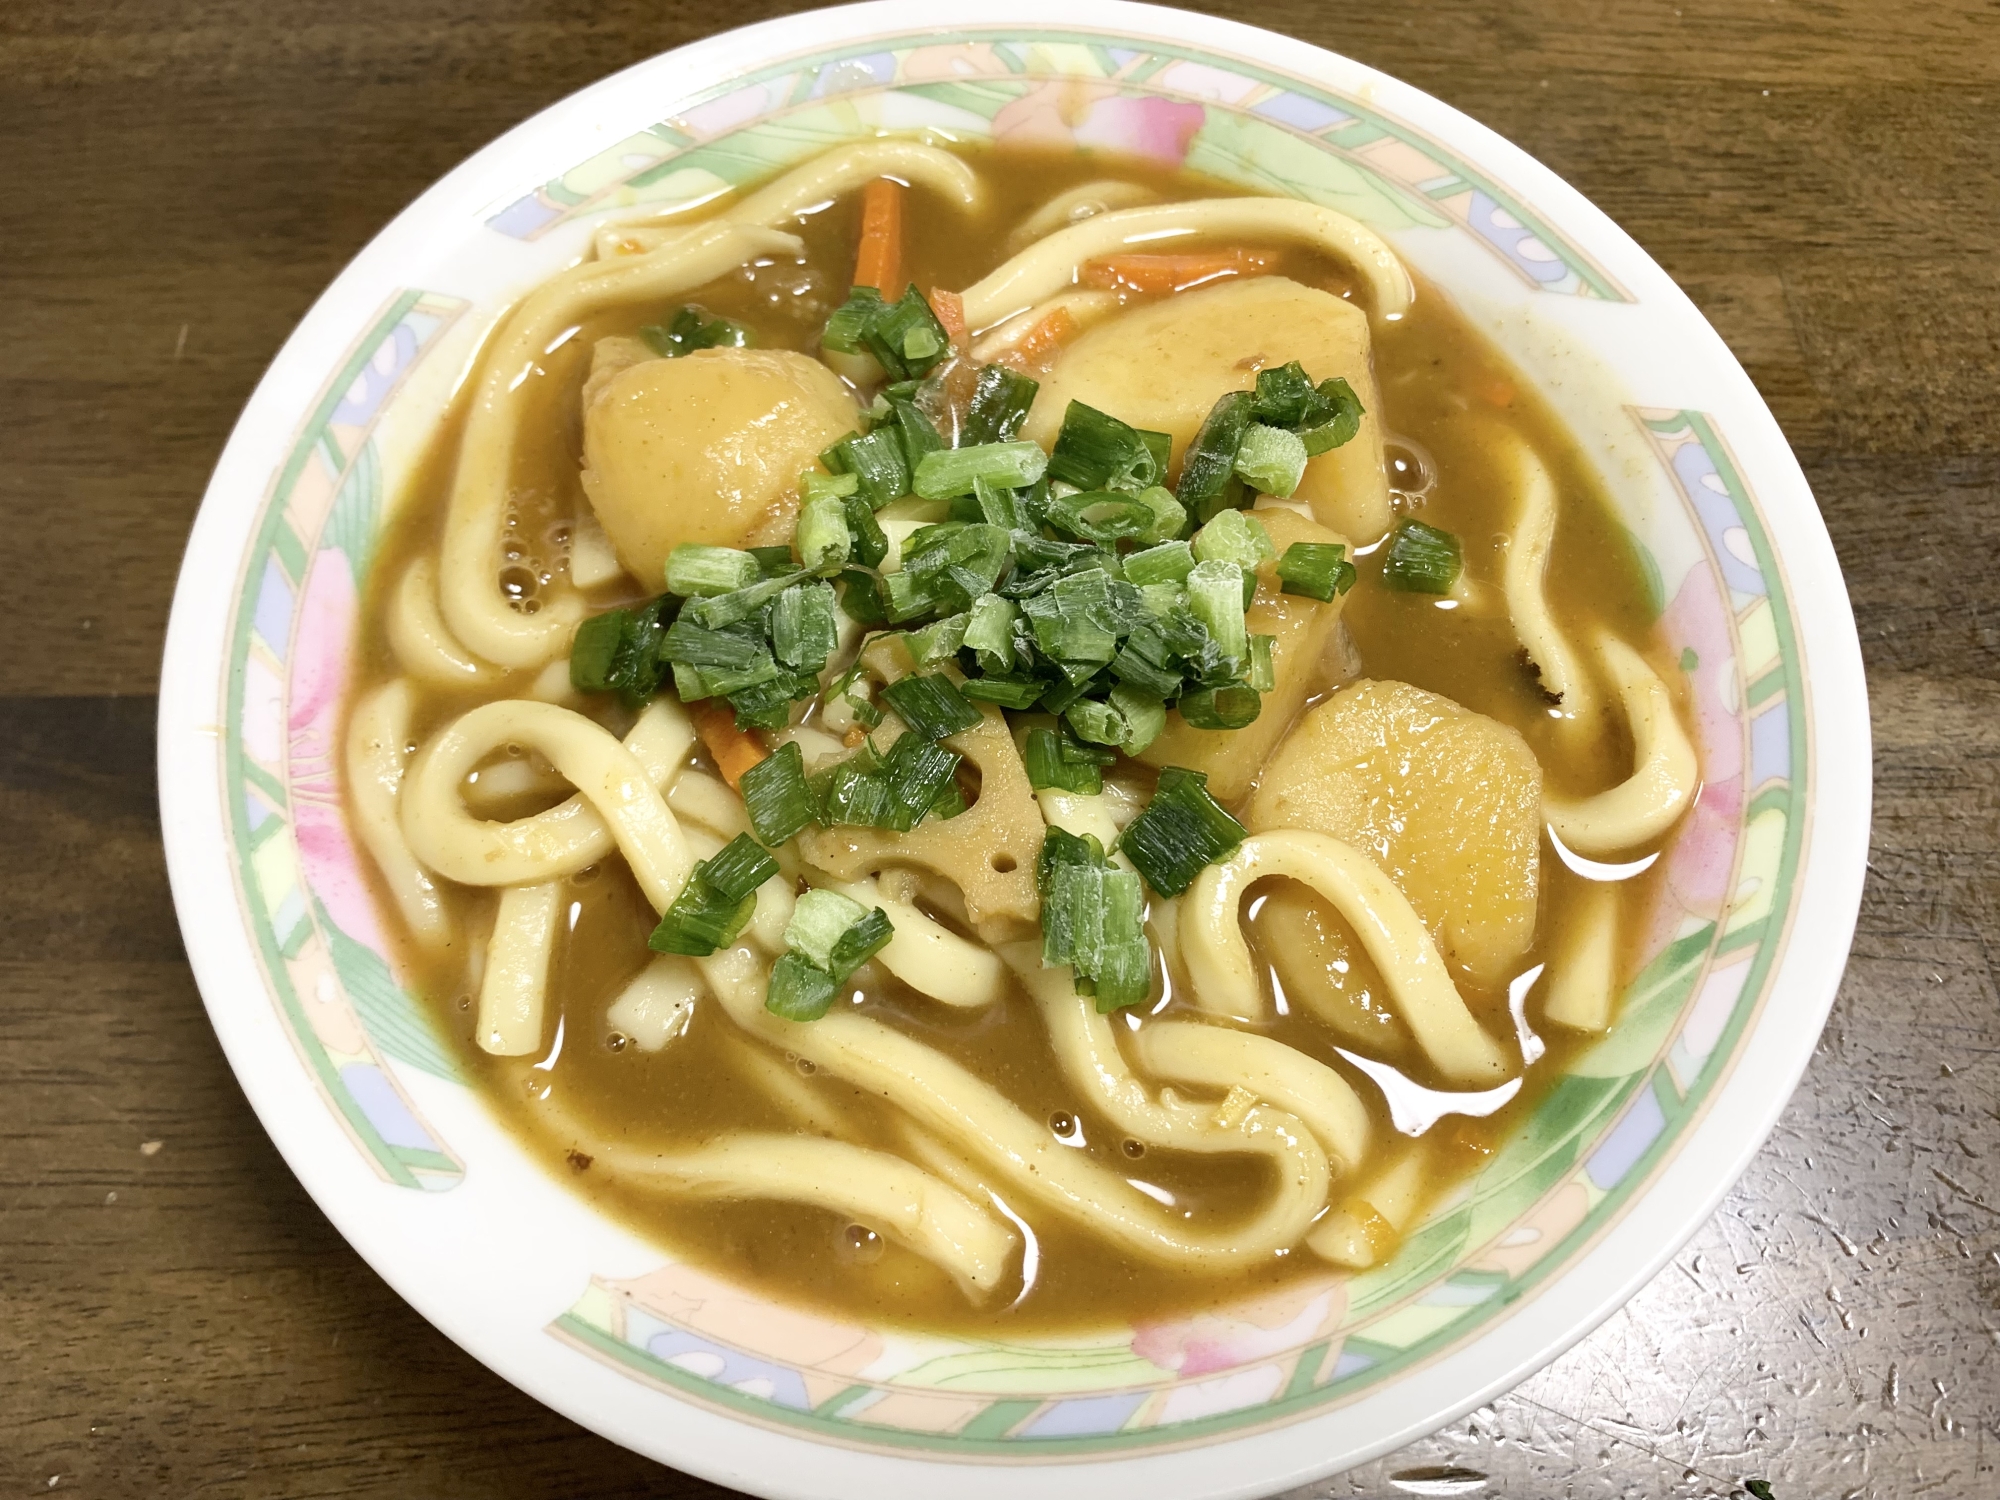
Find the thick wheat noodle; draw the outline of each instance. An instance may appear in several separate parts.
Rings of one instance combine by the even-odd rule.
[[[557,932],[562,886],[558,880],[504,888],[499,899],[480,986],[474,1029],[475,1042],[488,1053],[507,1056],[527,1055],[539,1049],[543,1032],[549,975]]]
[[[963,292],[967,329],[985,331],[1071,287],[1086,262],[1130,247],[1179,248],[1185,240],[1226,240],[1256,242],[1289,241],[1308,244],[1349,265],[1368,284],[1371,316],[1378,323],[1405,314],[1415,293],[1409,275],[1387,243],[1361,223],[1332,210],[1288,199],[1249,197],[1146,206],[1104,213],[1053,233],[1017,255]]]
[[[1601,793],[1578,799],[1544,795],[1544,812],[1552,829],[1567,848],[1590,858],[1601,858],[1637,847],[1665,833],[1690,806],[1699,787],[1699,761],[1680,722],[1669,689],[1640,654],[1608,631],[1599,631],[1597,649],[1605,674],[1617,691],[1633,742],[1634,770],[1626,780]]]
[[[410,932],[423,947],[434,950],[450,945],[455,930],[447,904],[427,871],[409,849],[398,815],[399,800],[406,778],[413,692],[409,679],[399,677],[359,698],[350,716],[345,745],[346,776],[354,814],[354,829],[376,866]]]
[[[1428,1059],[1452,1080],[1491,1086],[1511,1071],[1507,1058],[1466,1008],[1424,923],[1387,875],[1364,853],[1322,833],[1291,829],[1251,835],[1226,861],[1206,867],[1181,903],[1178,939],[1199,1007],[1214,1015],[1259,1020],[1267,1003],[1242,932],[1239,907],[1247,888],[1260,879],[1280,875],[1300,881],[1331,903],[1350,924],[1382,974],[1393,1003]]]
[[[795,1202],[832,1211],[899,1242],[949,1272],[970,1297],[989,1293],[1005,1276],[1018,1240],[1012,1227],[941,1180],[897,1156],[817,1136],[737,1131],[702,1146],[655,1151],[604,1138],[551,1101],[539,1106],[549,1129],[589,1159],[589,1170],[646,1182],[697,1200],[771,1200]]]
[[[1298,1116],[1345,1173],[1355,1171],[1366,1155],[1372,1129],[1364,1104],[1345,1080],[1333,1069],[1275,1038],[1205,1023],[1149,1019],[1130,1039],[1138,1067],[1155,1077],[1217,1089],[1245,1088],[1276,1108]]]
[[[477,706],[434,736],[411,765],[401,809],[403,832],[416,856],[439,873],[466,884],[512,886],[538,883],[569,874],[619,848],[648,899],[662,911],[680,893],[693,863],[686,837],[660,793],[646,760],[590,719],[565,708],[514,698]],[[579,792],[554,809],[509,823],[477,819],[465,809],[460,787],[466,775],[485,758],[510,743],[539,751]],[[648,711],[661,738],[671,735],[685,712],[658,699]]]
[[[1418,1141],[1391,1151],[1387,1161],[1378,1163],[1373,1177],[1318,1223],[1307,1237],[1307,1246],[1320,1257],[1349,1270],[1365,1270],[1386,1256],[1413,1226],[1427,1199],[1429,1147]]]
[[[724,222],[695,227],[643,255],[579,265],[556,275],[525,298],[495,334],[474,385],[451,488],[440,555],[440,606],[449,631],[477,657],[513,669],[536,667],[563,652],[585,607],[577,594],[562,591],[543,598],[537,614],[516,610],[500,591],[499,575],[516,442],[521,424],[521,388],[538,362],[587,316],[605,308],[635,301],[656,301],[698,288],[762,253],[801,254],[803,245],[791,235]]]
[[[1546,574],[1557,519],[1557,499],[1554,481],[1536,453],[1517,433],[1498,424],[1480,424],[1489,437],[1490,450],[1509,479],[1514,498],[1513,522],[1505,544],[1501,586],[1517,637],[1537,671],[1544,690],[1559,701],[1562,725],[1572,734],[1580,730],[1596,733],[1595,690],[1575,651],[1555,621],[1546,593]]]
[[[1068,289],[1015,315],[987,332],[974,344],[971,353],[975,364],[990,363],[1020,344],[1048,317],[1059,311],[1068,311],[1079,333],[1123,306],[1120,298],[1110,290]]]
[[[408,673],[428,683],[446,687],[464,688],[491,684],[505,675],[501,670],[475,659],[449,631],[438,606],[435,561],[426,554],[411,564],[393,590],[387,604],[387,634],[398,661]]]
[[[1550,962],[1548,988],[1542,1011],[1545,1020],[1578,1031],[1601,1032],[1609,1026],[1616,993],[1619,894],[1615,885],[1590,881],[1574,898],[1575,903]]]
[[[1266,1205],[1242,1224],[1205,1231],[1141,1194],[1118,1175],[1056,1141],[1044,1122],[1031,1119],[996,1089],[952,1059],[878,1021],[837,1010],[810,1024],[779,1021],[763,1009],[766,969],[747,949],[738,948],[699,961],[712,991],[735,1021],[746,1030],[830,1073],[893,1100],[912,1120],[973,1161],[981,1161],[1021,1192],[1136,1256],[1159,1263],[1219,1272],[1256,1262],[1297,1241],[1324,1200],[1327,1176],[1324,1155],[1303,1130],[1284,1137],[1268,1112],[1245,1119],[1238,1128],[1243,1152],[1276,1156],[1274,1188]]]
[[[777,179],[720,213],[714,221],[746,226],[775,227],[878,178],[887,176],[929,188],[964,211],[979,208],[984,192],[976,172],[962,160],[941,149],[910,140],[878,139],[858,142],[821,155]],[[598,258],[607,260],[653,249],[689,228],[671,221],[608,226],[597,231],[595,242]]]
[[[1161,1096],[1132,1071],[1118,1045],[1111,1018],[1098,1012],[1092,999],[1075,994],[1073,976],[1067,968],[1042,968],[1038,944],[1020,944],[1009,947],[1008,959],[1038,1003],[1063,1075],[1119,1130],[1149,1146],[1200,1153],[1242,1151],[1241,1131],[1219,1121],[1218,1107]],[[1272,1127],[1275,1139],[1308,1130],[1319,1144],[1351,1165],[1352,1121],[1331,1133],[1256,1084],[1246,1069],[1243,1077],[1205,1063],[1184,1080],[1228,1091],[1241,1087],[1275,1107],[1254,1106],[1242,1117],[1245,1124],[1254,1119]],[[1316,1169],[1317,1195],[1300,1186],[1302,1208],[1308,1221],[1324,1202],[1329,1170],[1323,1158]],[[1140,1039],[1161,1026],[1228,1036],[1217,1028],[1147,1020],[1135,1035]],[[1290,1053],[1280,1042],[1269,1045]],[[1329,1147],[1329,1133],[1339,1144]],[[1359,1123],[1365,1133],[1365,1113]]]
[[[1157,201],[1159,193],[1140,184],[1105,179],[1086,183],[1059,193],[1027,217],[1009,236],[1009,249],[1028,245],[1055,231],[1101,213]],[[1092,211],[1079,216],[1078,209],[1087,207]]]

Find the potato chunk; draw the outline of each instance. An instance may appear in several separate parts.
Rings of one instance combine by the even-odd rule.
[[[1254,831],[1297,827],[1323,832],[1373,854],[1435,934],[1448,961],[1484,987],[1504,985],[1535,936],[1541,823],[1541,771],[1519,732],[1442,697],[1399,682],[1363,681],[1350,685],[1310,712],[1280,748],[1249,806],[1247,824]]]
[[[648,359],[592,383],[584,414],[584,488],[624,567],[651,587],[660,585],[668,555],[683,542],[744,546],[785,540],[796,512],[798,474],[813,465],[820,450],[856,427],[856,405],[837,376],[813,359],[790,351],[717,348],[674,359]]]
[[[1277,688],[1264,695],[1258,718],[1240,730],[1203,730],[1188,725],[1177,712],[1169,712],[1166,730],[1139,757],[1155,766],[1175,765],[1206,773],[1211,793],[1226,803],[1243,796],[1314,690],[1324,690],[1324,664],[1345,598],[1327,602],[1282,592],[1273,561],[1260,570],[1257,593],[1245,620],[1250,633],[1274,636],[1273,662]],[[1273,508],[1254,512],[1270,534],[1280,557],[1293,542],[1344,543],[1344,538],[1289,509]]]
[[[1133,308],[1077,338],[1044,382],[1024,429],[1024,436],[1049,447],[1073,398],[1139,427],[1171,434],[1176,465],[1215,401],[1226,392],[1253,388],[1257,370],[1297,360],[1315,382],[1338,376],[1347,379],[1367,410],[1358,434],[1346,444],[1310,460],[1297,495],[1323,524],[1365,545],[1387,532],[1391,519],[1367,316],[1359,307],[1339,297],[1275,275],[1225,282]]]

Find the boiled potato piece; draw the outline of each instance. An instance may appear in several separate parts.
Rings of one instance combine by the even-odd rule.
[[[1435,934],[1448,961],[1483,986],[1503,986],[1535,938],[1541,822],[1541,771],[1519,732],[1442,697],[1396,681],[1355,682],[1309,713],[1278,751],[1251,801],[1246,822],[1253,831],[1298,827],[1323,832],[1373,854]]]
[[[1148,764],[1180,766],[1207,774],[1211,793],[1226,803],[1244,795],[1312,692],[1323,688],[1323,668],[1345,596],[1324,603],[1306,596],[1282,593],[1273,561],[1260,570],[1257,594],[1245,618],[1249,633],[1274,635],[1273,660],[1277,688],[1264,696],[1258,718],[1240,730],[1203,730],[1188,725],[1177,712],[1169,711],[1166,729],[1139,757]],[[1344,544],[1345,538],[1289,509],[1269,508],[1253,513],[1269,533],[1280,557],[1290,544],[1303,541]]]
[[[856,428],[855,402],[837,377],[817,361],[795,352],[720,348],[632,364],[593,386],[584,414],[584,489],[626,569],[653,588],[662,583],[667,556],[682,542],[743,546],[784,541],[796,512],[798,476],[826,446]]]
[[[1257,370],[1297,360],[1315,382],[1338,376],[1347,379],[1367,410],[1355,439],[1309,461],[1296,495],[1323,524],[1365,545],[1383,535],[1392,523],[1367,318],[1360,307],[1330,293],[1274,276],[1227,281],[1136,307],[1085,333],[1070,346],[1042,386],[1022,434],[1046,447],[1052,445],[1070,400],[1080,400],[1140,428],[1170,433],[1175,464],[1220,395],[1254,387]]]
[[[1286,881],[1255,906],[1249,925],[1291,1008],[1307,1012],[1326,1024],[1343,1043],[1380,1060],[1397,1061],[1410,1051],[1411,1040],[1406,1026],[1390,1006],[1381,976],[1345,920],[1327,903],[1302,884]]]

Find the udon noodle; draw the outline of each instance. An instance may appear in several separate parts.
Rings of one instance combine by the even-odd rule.
[[[1346,1276],[1378,1264],[1501,1143],[1576,1047],[1612,1027],[1652,861],[1700,791],[1678,670],[1660,659],[1642,570],[1571,439],[1505,361],[1371,229],[1335,211],[1117,162],[953,153],[913,140],[856,143],[675,217],[600,226],[589,254],[505,311],[402,505],[369,595],[345,746],[349,812],[404,965],[492,1105],[553,1172],[679,1252],[782,1297],[935,1328],[1046,1328],[1142,1318],[1293,1278]]]

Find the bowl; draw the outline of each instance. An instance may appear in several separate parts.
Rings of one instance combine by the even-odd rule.
[[[189,542],[169,628],[160,702],[161,803],[172,884],[192,966],[231,1067],[285,1160],[349,1242],[419,1312],[491,1369],[578,1423],[667,1464],[764,1496],[967,1497],[1253,1497],[1366,1461],[1454,1418],[1552,1360],[1635,1292],[1712,1211],[1773,1125],[1813,1048],[1842,970],[1861,888],[1870,790],[1868,719],[1858,643],[1834,554],[1800,469],[1750,381],[1686,296],[1617,226],[1548,170],[1466,116],[1361,64],[1243,24],[1111,0],[976,0],[949,8],[886,0],[750,26],[650,60],[570,97],[476,153],[397,217],[325,291],[260,382],[219,461]],[[1652,570],[1662,631],[1690,677],[1707,786],[1669,862],[1618,1026],[1577,1060],[1524,1129],[1375,1271],[1168,1322],[1037,1343],[920,1336],[795,1310],[713,1279],[602,1216],[535,1166],[478,1101],[391,964],[340,806],[335,753],[357,601],[390,506],[495,311],[581,252],[596,224],[711,196],[858,135],[913,132],[977,142],[1134,153],[1335,207],[1379,229],[1513,359],[1577,434]]]

